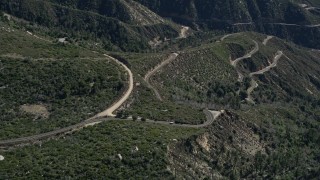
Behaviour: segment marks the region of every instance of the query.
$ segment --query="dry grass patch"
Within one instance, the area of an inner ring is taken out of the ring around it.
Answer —
[[[25,104],[20,107],[20,110],[26,113],[28,113],[36,116],[36,118],[42,117],[41,118],[45,119],[49,118],[50,113],[48,112],[50,111],[48,111],[46,106],[42,104],[36,105],[37,104],[31,105],[29,105]]]

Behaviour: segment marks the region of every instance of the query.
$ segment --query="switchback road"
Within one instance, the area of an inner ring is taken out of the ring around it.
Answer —
[[[252,78],[254,75],[264,74],[266,72],[272,70],[270,69],[276,67],[279,60],[283,55],[283,53],[282,51],[278,51],[275,56],[274,55],[273,61],[270,65],[258,71],[250,73],[249,75],[251,78],[251,85],[247,90],[248,97],[245,99],[249,102],[254,104],[253,97],[252,98],[251,94],[254,90],[254,89],[258,87],[258,83]]]
[[[259,51],[259,47],[258,43],[254,40],[251,40],[254,42],[255,46],[251,51],[243,56],[236,59],[230,62],[232,66],[236,67],[237,63],[242,60],[245,59],[253,57],[251,56],[253,55]]]
[[[238,75],[238,81],[241,82],[243,81],[243,77],[244,77],[242,73],[241,73],[239,69],[236,68],[238,62],[244,59],[246,59],[252,57],[252,55],[253,55],[259,51],[259,46],[257,42],[253,40],[252,41],[254,42],[255,46],[253,50],[252,50],[248,53],[243,56],[236,59],[232,61],[233,60],[230,60],[230,64],[235,67]]]

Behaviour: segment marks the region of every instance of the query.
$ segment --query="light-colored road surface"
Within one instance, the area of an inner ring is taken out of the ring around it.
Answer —
[[[241,70],[236,69],[238,76],[238,82],[243,82],[244,76],[240,71]]]
[[[41,40],[52,43],[52,41],[45,39],[34,34],[28,31],[26,31],[28,35],[29,35]]]
[[[82,128],[95,125],[105,121],[115,120],[113,112],[121,106],[129,97],[133,89],[133,76],[131,70],[125,65],[119,61],[112,57],[105,54],[105,56],[119,64],[124,67],[129,75],[129,87],[125,94],[115,103],[105,111],[102,112],[93,117],[74,125],[49,132],[30,136],[12,139],[6,140],[0,140],[0,148],[3,148],[13,146],[28,144],[37,142],[44,139],[48,139],[56,136],[61,135],[82,129]],[[195,125],[187,124],[177,124],[165,121],[146,120],[147,123],[161,124],[165,125],[182,127],[197,128],[205,127],[212,124],[225,110],[218,111],[208,110],[203,110],[206,115],[207,121],[202,124]],[[158,70],[165,65],[169,63],[179,55],[173,52],[167,60],[163,62],[147,75],[146,76],[147,79]],[[116,120],[133,121],[130,119],[118,119]]]
[[[283,52],[282,51],[278,51],[275,56],[272,63],[268,66],[256,72],[250,73],[250,77],[253,77],[251,76],[255,75],[263,74],[268,71],[272,68],[276,67],[279,60],[283,55]]]
[[[251,41],[253,41],[255,45],[254,49],[253,49],[248,53],[243,56],[232,61],[231,59],[230,63],[231,65],[235,67],[236,67],[237,63],[242,60],[245,59],[252,57],[252,55],[253,55],[259,51],[259,47],[258,43],[254,40]]]
[[[289,26],[304,27],[313,28],[320,27],[320,24],[316,24],[304,25],[297,24],[285,23],[263,23],[266,24],[276,25]],[[251,25],[256,23],[253,22],[249,22],[245,23],[236,23],[232,24],[233,26],[244,25]]]
[[[129,75],[129,85],[128,89],[122,97],[116,102],[106,110],[86,120],[74,125],[49,132],[31,136],[18,138],[9,140],[0,141],[0,147],[3,146],[14,145],[35,142],[44,139],[52,137],[70,132],[81,129],[81,128],[94,125],[99,123],[102,122],[101,118],[104,117],[108,116],[112,117],[116,116],[112,113],[121,106],[129,97],[133,89],[133,76],[131,70],[125,65],[111,56],[105,54],[103,55],[114,61],[126,69],[126,70]]]
[[[268,23],[271,24],[275,25],[290,26],[305,27],[312,28],[316,27],[320,27],[320,24],[308,25],[303,25],[295,24],[281,23]]]
[[[235,32],[234,34],[229,34],[225,35],[219,39],[221,40],[219,41],[223,41],[227,38],[231,36],[236,34]]]
[[[104,121],[116,120],[123,121],[132,121],[132,119],[117,119],[109,117],[110,118],[92,118],[74,125],[49,132],[31,136],[13,139],[5,140],[0,140],[0,148],[4,148],[8,147],[21,145],[38,142],[39,141],[44,139],[48,139],[58,135],[62,135],[73,131],[76,131],[83,128],[84,127],[92,126],[100,123]],[[207,121],[202,124],[195,125],[185,124],[177,124],[165,121],[146,120],[146,123],[160,124],[164,125],[180,127],[199,128],[205,127],[211,125],[220,115],[224,113],[224,110],[219,111],[203,110],[206,115]]]
[[[182,26],[182,30],[181,28],[178,38],[177,36],[177,39],[187,38],[187,32],[188,32],[190,28],[186,26]]]
[[[278,51],[274,57],[273,60],[272,64],[258,71],[250,73],[249,75],[251,78],[251,85],[247,90],[248,97],[246,99],[247,102],[254,104],[254,101],[252,96],[251,95],[255,88],[256,89],[258,87],[258,83],[251,77],[255,75],[263,74],[268,71],[269,71],[273,68],[276,67],[278,62],[280,58],[284,55],[282,51]]]
[[[232,24],[235,26],[240,25],[251,25],[255,23],[252,22],[249,22],[245,23],[236,23]]]
[[[120,65],[125,69],[129,76],[129,79],[128,88],[124,95],[116,102],[110,107],[104,111],[96,115],[95,118],[103,117],[107,116],[114,117],[116,116],[112,113],[116,110],[128,99],[131,94],[133,90],[133,75],[131,71],[126,65],[112,57],[108,55],[105,54],[103,55],[114,61]]]
[[[246,59],[252,57],[252,55],[259,51],[259,46],[257,42],[253,40],[253,41],[255,44],[255,46],[253,50],[252,50],[248,53],[243,56],[238,58],[234,60],[231,60],[230,58],[230,64],[235,67],[238,75],[238,81],[241,82],[242,82],[244,77],[242,73],[241,73],[239,69],[236,68],[238,62],[244,59]]]
[[[171,124],[170,122],[162,121],[158,121],[148,120],[145,122],[152,123],[166,125],[174,126],[179,127],[199,128],[202,128],[211,125],[220,115],[224,113],[224,110],[218,111],[208,110],[204,110],[205,116],[206,114],[207,121],[206,121],[202,124],[195,125],[187,124],[174,124],[176,123]]]
[[[308,7],[304,9],[308,10],[320,10],[320,8],[318,7]]]
[[[269,41],[270,40],[274,37],[272,36],[266,36],[268,37],[263,40],[263,45],[265,45],[266,46]]]
[[[163,100],[160,94],[156,88],[150,83],[150,78],[163,67],[171,62],[177,58],[179,54],[175,53],[172,53],[166,60],[162,62],[153,69],[146,74],[144,78],[144,79],[150,89],[151,88],[153,90],[157,98],[161,101]]]
[[[256,104],[255,103],[253,99],[252,95],[251,95],[255,88],[256,89],[258,87],[258,83],[253,79],[251,79],[250,86],[247,90],[247,92],[248,98],[247,96],[246,101],[252,104]]]

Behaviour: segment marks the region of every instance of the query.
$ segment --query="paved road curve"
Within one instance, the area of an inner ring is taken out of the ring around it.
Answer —
[[[123,63],[108,55],[104,54],[105,56],[114,61],[118,64],[122,66],[127,72],[129,76],[129,85],[127,90],[123,96],[116,102],[110,107],[104,111],[100,113],[95,116],[96,118],[108,116],[110,117],[114,117],[116,116],[112,113],[116,110],[128,99],[131,94],[133,90],[133,75],[130,69],[125,65]]]
[[[92,126],[100,123],[106,121],[115,120],[113,112],[123,104],[127,100],[131,93],[133,88],[133,76],[131,70],[125,65],[119,61],[107,55],[104,55],[119,64],[125,68],[129,75],[129,87],[125,94],[120,98],[120,100],[115,103],[105,111],[102,112],[93,117],[86,120],[77,124],[67,127],[55,130],[50,132],[24,137],[6,140],[0,140],[0,147],[7,147],[27,144],[36,142],[45,139],[51,138],[60,135],[64,134],[81,129],[88,126]],[[183,124],[177,124],[170,122],[158,121],[148,120],[145,122],[151,123],[182,127],[199,128],[207,126],[213,123],[213,121],[219,117],[224,111],[219,111],[203,110],[206,115],[207,121],[202,124],[197,125]],[[149,77],[160,68],[171,61],[175,59],[179,54],[173,52],[167,60],[163,62],[154,69],[153,72],[149,74]],[[129,121],[131,119],[116,119],[121,120]],[[107,116],[107,118],[102,118]]]
[[[129,97],[132,92],[133,88],[133,76],[131,70],[125,65],[116,59],[108,55],[105,54],[103,55],[107,57],[123,67],[124,67],[129,75],[129,85],[128,89],[123,96],[106,110],[98,114],[93,117],[86,120],[77,124],[67,127],[59,129],[49,132],[36,135],[14,139],[2,141],[0,141],[0,147],[6,145],[13,145],[26,143],[33,142],[43,139],[49,138],[57,135],[80,129],[89,125],[95,124],[100,122],[102,121],[98,119],[107,116],[112,117],[116,116],[112,113],[121,106]]]
[[[38,141],[54,137],[58,135],[66,134],[67,133],[81,129],[84,127],[90,126],[101,123],[101,122],[106,121],[115,120],[128,121],[132,121],[132,119],[120,119],[114,118],[108,117],[110,118],[92,118],[77,124],[67,127],[63,128],[53,131],[36,135],[25,137],[18,138],[14,139],[4,140],[0,141],[0,148],[10,147],[12,146],[23,145],[25,144],[38,142]],[[220,115],[224,113],[224,110],[220,111],[203,110],[206,115],[207,121],[202,124],[195,125],[187,124],[176,124],[171,122],[163,121],[146,120],[147,123],[159,124],[173,126],[179,127],[200,128],[208,126],[212,124]]]

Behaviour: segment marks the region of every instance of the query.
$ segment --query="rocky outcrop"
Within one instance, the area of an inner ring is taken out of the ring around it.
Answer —
[[[217,119],[203,134],[189,138],[189,139],[177,142],[168,146],[168,154],[171,172],[177,177],[184,179],[201,179],[203,178],[218,179],[229,177],[233,174],[230,172],[225,172],[224,168],[231,170],[237,166],[241,166],[251,164],[257,152],[264,154],[266,145],[263,141],[260,141],[258,134],[255,133],[257,127],[246,123],[240,119],[237,115],[228,111],[222,117]],[[239,159],[242,158],[248,159],[245,162]]]

